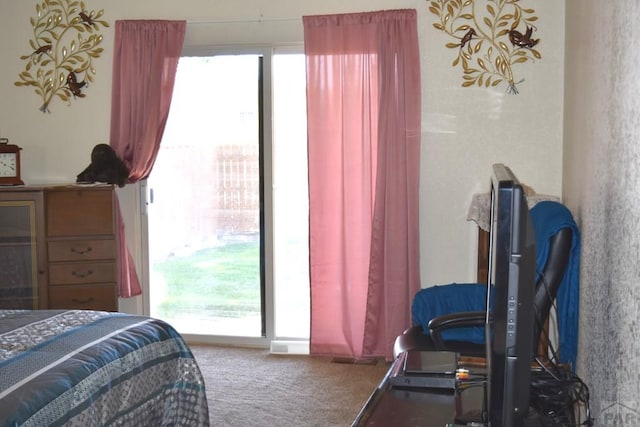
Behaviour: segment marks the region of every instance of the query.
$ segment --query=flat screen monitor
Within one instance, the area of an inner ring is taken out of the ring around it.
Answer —
[[[492,286],[494,297],[492,313],[487,303],[487,355],[489,370],[488,376],[487,407],[490,425],[494,427],[520,426],[528,414],[533,346],[535,268],[536,259],[535,236],[523,187],[511,170],[503,164],[494,164],[492,173],[490,246],[488,286]]]

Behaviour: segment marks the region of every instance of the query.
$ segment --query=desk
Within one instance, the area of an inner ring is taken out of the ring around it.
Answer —
[[[441,390],[417,388],[399,388],[391,386],[390,378],[402,368],[403,358],[397,357],[385,376],[371,395],[353,422],[351,427],[386,427],[390,426],[399,427],[433,427],[443,427],[450,423],[454,423],[457,416],[474,412],[479,414],[484,396],[484,388],[480,386],[469,387],[463,390]]]

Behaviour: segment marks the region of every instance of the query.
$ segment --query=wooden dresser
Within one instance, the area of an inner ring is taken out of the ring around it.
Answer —
[[[44,226],[34,228],[35,240],[40,251],[24,263],[33,262],[37,272],[39,288],[34,287],[34,308],[69,309],[83,309],[117,311],[117,248],[115,234],[114,189],[109,185],[84,186],[76,185],[58,185],[54,186],[0,188],[0,200],[19,200],[28,195],[35,205],[35,212],[40,214],[33,222]],[[0,270],[0,291],[3,285],[3,274]],[[2,305],[11,306],[11,297]],[[2,220],[0,214],[0,230]]]
[[[48,264],[48,308],[63,308],[117,311],[116,260],[115,220],[114,211],[113,190],[111,186],[84,187],[79,186],[45,188],[46,222]]]

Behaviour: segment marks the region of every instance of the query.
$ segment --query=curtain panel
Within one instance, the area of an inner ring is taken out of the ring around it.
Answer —
[[[365,358],[380,356],[391,359],[394,338],[410,325],[410,302],[419,288],[419,250],[418,219],[421,95],[419,53],[415,10],[394,10],[367,13],[304,17],[305,53],[307,57],[307,80],[309,172],[311,316],[310,350],[312,354]]]
[[[110,144],[130,170],[128,182],[134,183],[149,176],[156,158],[168,116],[179,58],[182,50],[187,21],[143,20],[116,21],[115,32],[110,137]],[[118,225],[117,229],[119,250],[118,274],[120,297],[128,297],[141,294],[141,287],[132,258],[128,250],[124,236],[124,223],[118,206],[117,217]]]

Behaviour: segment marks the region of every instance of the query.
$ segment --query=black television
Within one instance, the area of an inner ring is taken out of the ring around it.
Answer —
[[[486,408],[490,427],[509,427],[523,425],[529,410],[531,375],[531,364],[533,353],[534,299],[536,261],[535,236],[523,187],[511,170],[503,164],[494,164],[491,182],[491,215],[488,292],[492,286],[494,299],[492,310],[487,297],[486,338],[488,366]]]

